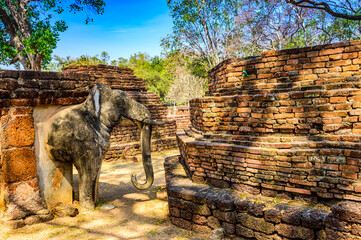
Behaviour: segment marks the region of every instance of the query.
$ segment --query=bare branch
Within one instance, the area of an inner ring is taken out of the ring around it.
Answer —
[[[329,4],[328,4],[324,2],[318,2],[311,0],[286,0],[286,2],[295,6],[307,8],[317,9],[322,10],[335,17],[340,18],[351,20],[361,20],[361,15],[354,15],[343,13],[337,12],[332,9]]]

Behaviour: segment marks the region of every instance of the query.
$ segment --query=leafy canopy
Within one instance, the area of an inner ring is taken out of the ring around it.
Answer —
[[[0,0],[0,63],[6,65],[21,63],[24,69],[33,69],[40,70],[41,66],[44,66],[51,61],[51,55],[59,39],[59,33],[64,32],[67,28],[65,21],[60,19],[56,16],[66,11],[74,13],[84,11],[86,15],[86,23],[92,21],[91,14],[103,14],[105,4],[103,0],[74,0],[70,1],[58,0]]]

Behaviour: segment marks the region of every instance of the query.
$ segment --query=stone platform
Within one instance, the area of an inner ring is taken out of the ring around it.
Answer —
[[[302,239],[309,240],[316,239],[320,240],[341,239],[361,239],[361,209],[358,203],[352,202],[345,202],[326,205],[322,204],[312,204],[299,201],[287,200],[243,193],[235,190],[214,187],[204,184],[197,184],[191,181],[187,175],[179,155],[165,159],[166,182],[167,186],[170,217],[173,224],[186,229],[202,232],[209,232],[213,229],[223,227],[227,237],[241,239]]]
[[[295,201],[307,204],[325,204],[335,216],[338,206],[346,206],[351,209],[361,203],[361,59],[361,41],[353,41],[296,49],[266,52],[261,56],[242,59],[228,59],[209,71],[209,90],[205,97],[190,100],[191,125],[176,134],[183,165],[194,184],[208,184],[209,193],[218,192],[217,187],[227,192],[233,192],[228,196],[248,194],[254,195],[251,199],[258,196],[269,197],[271,201],[288,201],[288,205]],[[235,237],[236,232],[249,232],[244,238],[271,239],[314,239],[319,233],[306,225],[291,223],[284,219],[274,226],[274,231],[266,232],[247,225],[236,218],[233,222],[222,220],[229,236]],[[329,239],[358,239],[354,236],[342,237],[330,232],[331,227],[323,225],[317,229],[324,229]],[[172,221],[176,224],[186,219],[189,223],[186,228],[195,225],[195,220],[185,213]],[[255,214],[251,212],[251,218],[245,216],[240,218],[257,224],[263,221],[252,217],[264,217],[263,213]],[[169,199],[170,206],[178,201],[191,200],[174,194]],[[309,208],[310,218],[318,218],[319,213],[314,213],[314,208]],[[222,206],[215,206],[211,213],[222,210]],[[298,232],[306,235],[287,235],[287,232]],[[197,200],[198,191],[189,191],[189,195],[195,194]],[[236,208],[235,215],[242,213]],[[251,233],[249,229],[257,232],[262,234]],[[234,226],[228,228],[229,222]],[[350,229],[339,231],[350,232]],[[361,223],[358,218],[355,223]]]

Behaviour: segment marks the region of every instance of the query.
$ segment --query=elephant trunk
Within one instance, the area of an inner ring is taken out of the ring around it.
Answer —
[[[138,189],[141,190],[145,190],[151,187],[153,183],[154,179],[154,175],[152,163],[151,158],[151,139],[152,125],[147,124],[142,122],[138,124],[140,126],[141,130],[141,144],[142,158],[143,166],[145,171],[146,179],[145,183],[142,184],[138,182],[135,174],[133,173],[131,177],[132,184]]]

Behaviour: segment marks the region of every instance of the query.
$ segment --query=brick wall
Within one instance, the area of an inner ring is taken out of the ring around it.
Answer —
[[[22,71],[14,71],[8,70],[0,71],[0,113],[1,133],[0,152],[1,156],[0,167],[0,208],[7,223],[16,228],[28,224],[51,219],[52,216],[46,208],[40,195],[35,150],[35,135],[33,109],[38,106],[63,105],[71,105],[83,102],[88,95],[92,86],[96,83],[104,83],[109,85],[114,89],[125,90],[133,98],[146,106],[155,120],[165,121],[165,127],[155,127],[153,132],[152,149],[157,151],[175,147],[177,143],[175,137],[176,125],[175,120],[171,121],[166,119],[167,106],[160,103],[158,96],[150,92],[146,92],[145,81],[134,76],[131,69],[102,66],[91,66],[69,67],[60,73],[52,72]],[[139,132],[133,124],[117,125],[112,134],[111,147],[104,160],[115,160],[122,157],[123,150],[127,150],[124,159],[139,152]]]
[[[120,89],[126,91],[139,91],[143,92],[147,90],[144,80],[135,76],[132,69],[112,66],[106,65],[72,65],[62,69],[62,72],[77,73],[82,73],[89,74],[94,77],[92,84],[98,83],[102,83],[111,86],[115,89]]]
[[[190,124],[190,116],[189,107],[187,106],[168,106],[167,115],[167,119],[176,121],[177,129],[177,130],[181,130],[189,126]]]
[[[3,213],[4,219],[8,220],[13,227],[19,227],[26,223],[30,224],[38,221],[42,221],[51,219],[49,212],[45,207],[40,196],[38,183],[34,142],[35,138],[33,111],[33,107],[41,105],[66,105],[77,104],[84,101],[89,92],[91,77],[87,75],[68,73],[42,72],[28,71],[14,71],[6,70],[0,72],[0,112],[1,133],[0,152],[1,156],[0,167],[0,207]]]
[[[349,201],[339,203],[335,202],[327,205],[319,204],[312,204],[300,201],[289,200],[253,195],[229,189],[216,188],[203,184],[196,184],[189,179],[182,166],[178,156],[165,158],[165,168],[169,210],[171,222],[175,225],[190,230],[209,233],[212,229],[223,228],[227,239],[272,239],[276,240],[287,239],[322,240],[357,239],[361,238],[360,224],[361,220],[361,211],[358,203]]]
[[[354,76],[359,70],[360,61],[359,54],[361,46],[361,41],[354,41],[352,42],[344,42],[327,45],[323,45],[297,49],[293,49],[277,51],[264,52],[261,57],[254,57],[246,59],[232,59],[224,61],[209,72],[209,88],[208,95],[224,95],[263,94],[281,92],[285,92],[284,88],[293,91],[316,90],[321,88],[313,88],[314,85],[320,85],[325,90],[333,89],[331,84],[340,84],[344,81],[339,81],[334,78],[344,78]],[[328,80],[333,79],[334,81]]]
[[[193,179],[200,182],[206,182],[218,187],[229,187],[242,191],[269,196],[277,196],[290,199],[308,199],[316,202],[322,199],[346,199],[361,202],[361,175],[360,171],[361,153],[360,149],[361,81],[360,61],[361,41],[356,41],[329,45],[262,53],[261,57],[246,59],[233,59],[225,61],[209,72],[209,91],[206,98],[191,99],[190,106],[192,127],[177,134],[182,156]]]

